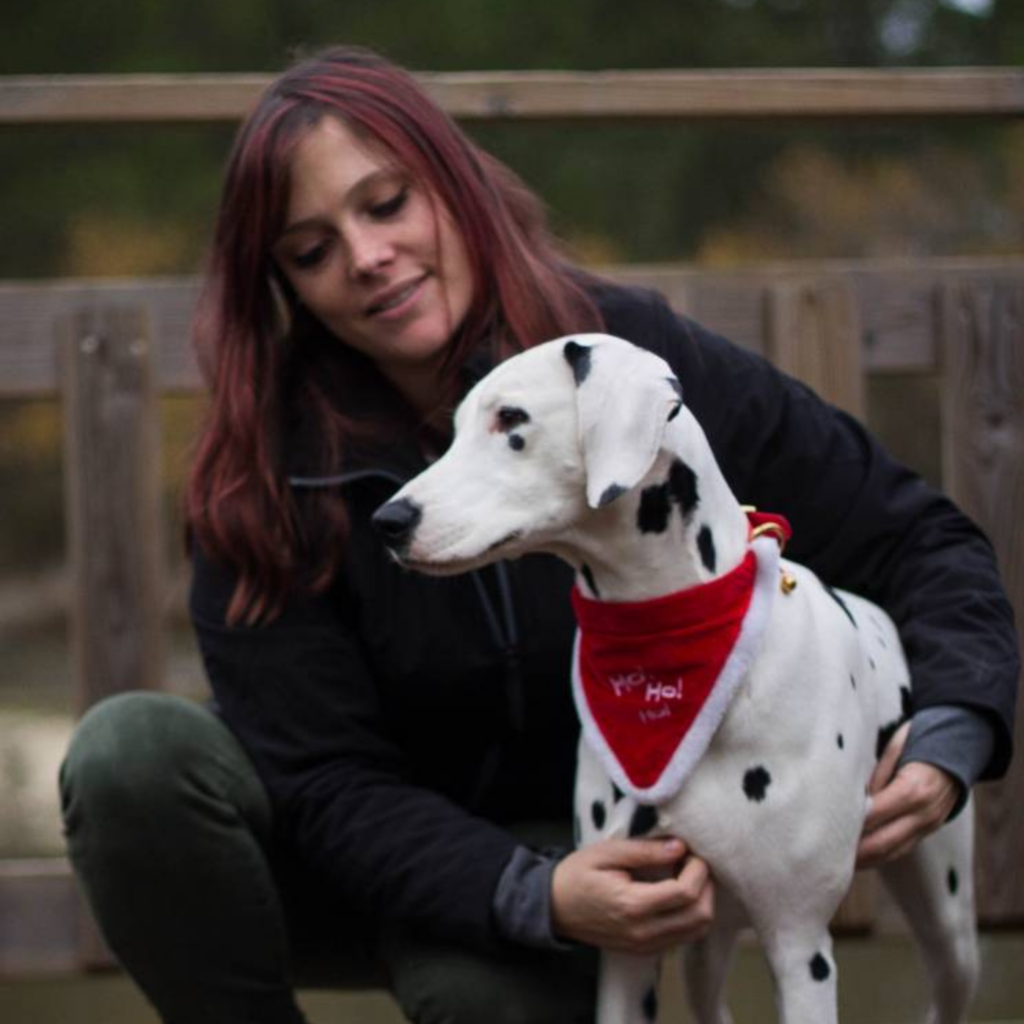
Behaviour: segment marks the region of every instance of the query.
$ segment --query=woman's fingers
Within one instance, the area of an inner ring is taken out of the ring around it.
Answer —
[[[687,848],[683,841],[674,837],[653,839],[610,839],[582,848],[576,853],[590,858],[597,867],[629,871],[662,868],[673,864],[685,855]]]
[[[687,909],[698,903],[710,880],[710,872],[705,861],[693,855],[689,855],[683,860],[681,869],[672,877],[659,881],[649,882],[637,891],[645,914],[652,916],[665,915]]]
[[[870,779],[868,789],[869,794],[873,795],[881,791],[892,779],[895,774],[899,759],[902,754],[910,729],[910,721],[906,721],[897,729],[885,747]]]
[[[870,867],[905,855],[923,838],[941,826],[948,818],[960,796],[960,784],[943,770],[922,762],[907,762],[884,787],[873,795],[857,854],[857,867]]]
[[[677,840],[609,840],[574,852],[557,866],[552,881],[552,917],[557,935],[609,949],[645,954],[700,937],[707,929],[714,915],[714,886],[706,863],[698,857],[685,855],[685,845]],[[643,875],[657,871],[661,880],[645,881]]]

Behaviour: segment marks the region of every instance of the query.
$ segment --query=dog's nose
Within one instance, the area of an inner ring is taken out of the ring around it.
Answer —
[[[389,546],[395,549],[401,549],[409,543],[416,528],[422,518],[422,508],[410,500],[405,498],[388,502],[376,510],[370,520]]]

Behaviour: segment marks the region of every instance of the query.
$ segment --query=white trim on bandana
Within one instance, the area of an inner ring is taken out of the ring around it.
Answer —
[[[719,726],[740,684],[747,674],[758,653],[770,616],[773,598],[779,586],[780,546],[773,536],[759,536],[749,546],[756,556],[757,569],[749,605],[738,636],[704,704],[680,742],[657,781],[646,787],[639,787],[632,782],[605,737],[591,712],[580,674],[580,633],[577,629],[574,647],[572,673],[573,694],[585,739],[617,787],[625,794],[647,804],[662,803],[677,793],[706,750]]]

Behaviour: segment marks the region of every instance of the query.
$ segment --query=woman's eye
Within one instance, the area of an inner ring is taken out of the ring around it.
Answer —
[[[317,266],[325,258],[327,250],[327,243],[318,243],[318,244],[295,254],[293,257],[293,261],[296,267],[300,269],[308,269]]]
[[[386,219],[396,214],[402,209],[406,202],[409,194],[409,190],[407,186],[403,186],[398,192],[388,199],[380,203],[373,204],[370,208],[370,215],[376,219]]]

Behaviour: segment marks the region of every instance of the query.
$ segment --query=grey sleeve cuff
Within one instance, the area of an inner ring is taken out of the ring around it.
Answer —
[[[971,789],[989,762],[994,749],[995,739],[992,726],[983,714],[967,707],[956,705],[939,705],[923,709],[913,715],[907,742],[899,762],[900,766],[911,761],[925,762],[942,769],[958,780],[961,785],[961,796],[949,818],[955,817],[963,807]]]
[[[559,858],[548,851],[539,853],[520,845],[514,852],[498,882],[492,905],[492,910],[497,928],[503,937],[518,944],[543,949],[566,950],[572,947],[556,938],[551,925],[551,887],[552,875]]]

